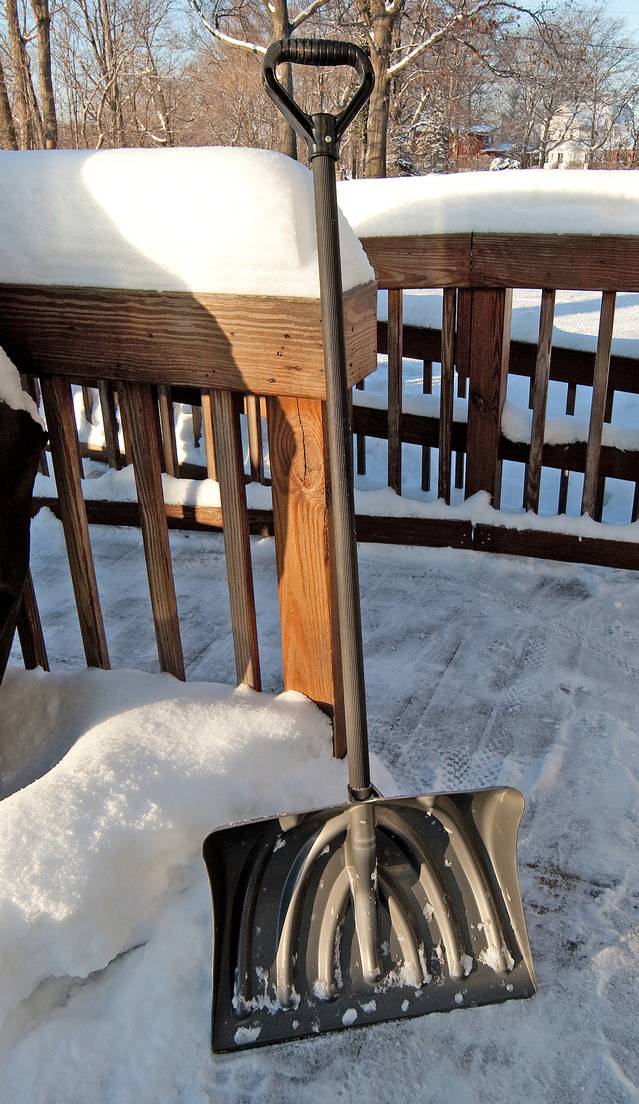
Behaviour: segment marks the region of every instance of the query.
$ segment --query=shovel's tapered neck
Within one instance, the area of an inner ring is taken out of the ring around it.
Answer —
[[[352,442],[349,419],[343,310],[343,301],[335,167],[337,150],[325,151],[316,148],[311,159],[314,186],[327,403],[327,425],[330,483],[331,523],[335,567],[350,793],[355,800],[366,800],[371,794],[358,573],[353,483]]]

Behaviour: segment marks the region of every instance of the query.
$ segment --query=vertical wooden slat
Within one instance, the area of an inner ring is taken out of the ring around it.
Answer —
[[[586,457],[581,509],[582,514],[593,515],[594,511],[606,399],[608,386],[609,369],[616,296],[615,291],[603,291],[602,301],[594,369],[592,399]]]
[[[606,481],[606,476],[598,475],[593,517],[598,521],[602,520],[604,504]],[[604,422],[609,424],[612,422],[614,398],[614,392],[609,383],[607,391],[606,401],[604,415]]]
[[[430,488],[431,466],[431,451],[429,446],[422,446],[421,453],[421,489],[427,492]],[[422,394],[432,394],[432,361],[424,360],[422,372]]]
[[[185,673],[177,606],[159,460],[161,447],[158,437],[157,408],[153,390],[149,385],[129,382],[120,385],[120,405],[130,439],[130,458],[134,468],[153,617],[161,670],[171,673],[180,679],[185,680]]]
[[[464,481],[465,455],[463,451],[457,451],[455,454],[455,463],[454,484],[456,489],[463,489]],[[462,399],[466,398],[467,392],[467,378],[463,376],[458,375],[457,382],[457,396]]]
[[[22,389],[30,395],[38,408],[40,408],[41,402],[41,394],[38,379],[30,374],[20,373],[20,377]],[[45,476],[49,476],[49,470],[45,448],[43,449],[39,458],[38,469]]]
[[[455,289],[445,288],[443,294],[440,409],[439,426],[439,464],[438,495],[449,504],[451,496],[451,449],[453,414],[454,382],[454,356],[456,293]]]
[[[264,464],[262,430],[259,397],[252,395],[246,395],[245,402],[248,436],[250,468],[252,480],[260,483],[264,482]]]
[[[509,352],[512,291],[508,289],[472,289],[472,303],[466,485],[466,497],[483,490],[491,495],[494,505],[498,506],[501,480],[501,462],[499,454],[499,444],[501,417],[506,388]]]
[[[163,466],[166,473],[174,477],[178,476],[179,472],[177,452],[177,445],[175,431],[174,408],[171,396],[171,390],[169,386],[162,385],[158,386],[158,401],[161,430],[161,435]]]
[[[17,618],[17,628],[25,669],[30,670],[40,667],[45,671],[49,670],[48,658],[43,634],[41,621],[30,570],[28,570],[23,587],[20,606]]]
[[[217,481],[217,471],[216,467],[212,404],[212,391],[202,391],[201,395],[203,428],[204,434],[207,471],[207,477],[212,480]]]
[[[199,448],[202,432],[202,413],[201,406],[197,405],[193,405],[191,408],[191,412],[193,435],[194,447]]]
[[[86,385],[82,385],[82,392],[84,416],[86,421],[92,424],[94,399],[92,388]]]
[[[636,522],[639,518],[639,483],[635,483],[635,488],[633,497],[633,501],[631,513],[631,521]]]
[[[74,408],[70,386],[66,381],[55,377],[41,379],[42,392],[60,509],[83,645],[88,666],[109,668],[109,659],[88,528],[87,518],[78,468],[78,447]]]
[[[122,462],[118,438],[118,428],[113,387],[109,381],[98,381],[98,392],[101,410],[105,441],[105,449],[109,467],[120,471]]]
[[[401,496],[402,470],[401,418],[402,410],[403,342],[403,293],[401,289],[390,289],[388,293],[388,486]]]
[[[366,436],[363,434],[358,434],[356,438],[356,470],[358,475],[366,475]],[[357,390],[365,391],[365,380],[361,380],[355,385]]]
[[[566,512],[570,473],[567,468],[561,471],[557,512],[562,515]],[[576,383],[569,383],[567,387],[565,410],[566,415],[574,415],[576,399]]]
[[[244,473],[243,454],[238,406],[233,392],[217,390],[212,392],[212,409],[214,428],[217,473],[219,482],[223,524],[223,532],[236,670],[238,683],[245,683],[257,690],[261,689],[259,654]]]
[[[468,391],[468,382],[470,370],[471,329],[472,321],[472,290],[468,288],[458,288],[457,294],[456,338],[455,345],[455,362],[458,380],[457,385],[457,394],[459,398],[466,398]],[[455,487],[463,490],[464,482],[465,454],[460,451],[455,454]]]
[[[543,289],[542,294],[532,400],[533,411],[530,448],[526,473],[524,506],[530,510],[538,511],[547,401],[548,384],[550,369],[556,291]]]
[[[270,397],[267,401],[269,442],[280,610],[284,681],[285,688],[301,691],[333,714],[334,752],[339,758],[345,754],[345,740],[341,678],[339,632],[333,590],[331,564],[332,551],[328,520],[328,476],[325,431],[325,405],[317,400]]]

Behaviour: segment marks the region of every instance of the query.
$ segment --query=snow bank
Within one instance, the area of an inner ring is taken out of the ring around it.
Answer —
[[[23,390],[18,372],[2,348],[0,348],[0,402],[6,404],[14,410],[23,410],[29,413],[32,419],[44,428],[44,423],[32,398]]]
[[[358,237],[467,233],[471,232],[615,235],[639,235],[639,180],[636,172],[569,170],[561,172],[545,172],[541,170],[507,170],[499,173],[475,172],[450,175],[436,174],[422,177],[348,181],[339,183],[338,195],[341,208]]]
[[[314,297],[319,295],[312,180],[309,169],[280,154],[266,151],[225,148],[194,149],[20,152],[0,152],[0,273],[2,282]],[[348,289],[375,279],[362,247],[343,218],[340,222],[344,287]]]
[[[274,698],[247,690],[196,683],[184,685],[169,677],[131,671],[103,672],[93,670],[63,675],[10,671],[2,691],[2,716],[9,719],[0,750],[0,766],[5,790],[26,783],[40,771],[49,771],[0,803],[0,1052],[24,1022],[22,1002],[31,1000],[31,1014],[46,997],[47,978],[70,987],[111,965],[119,956],[153,942],[153,925],[158,914],[206,879],[199,854],[203,837],[213,828],[238,819],[316,807],[346,798],[346,766],[331,757],[330,725],[326,717],[302,695],[290,693]],[[177,1016],[174,1008],[159,1009],[147,992],[149,1019]],[[187,965],[176,952],[169,967],[176,980]],[[390,784],[387,772],[382,771],[381,786]],[[206,1016],[200,1025],[205,1043]]]

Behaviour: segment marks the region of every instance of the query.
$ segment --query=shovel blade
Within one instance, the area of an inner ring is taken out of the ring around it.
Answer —
[[[517,834],[524,806],[522,794],[510,787],[450,794],[382,799],[238,824],[213,832],[204,842],[203,853],[211,885],[213,909],[213,968],[212,1047],[217,1053],[276,1043],[334,1030],[531,996],[536,987],[516,870]]]

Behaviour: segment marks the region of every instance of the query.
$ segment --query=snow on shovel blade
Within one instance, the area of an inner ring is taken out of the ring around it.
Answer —
[[[319,811],[239,824],[211,833],[202,847],[213,898],[213,976],[212,1047],[217,1052],[270,1044],[348,1027],[532,996],[535,982],[516,872],[517,833],[524,805],[521,793],[508,787],[478,791],[354,802]]]

